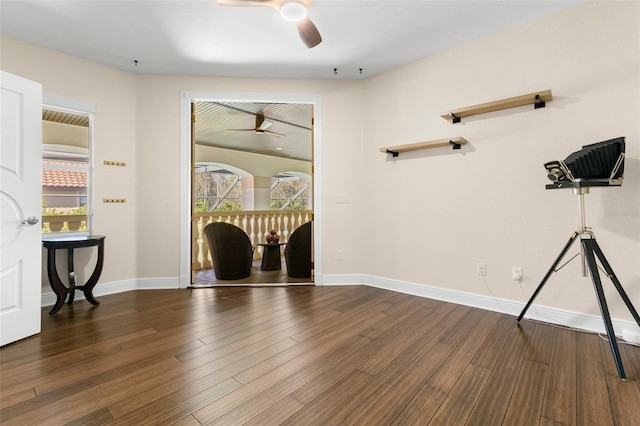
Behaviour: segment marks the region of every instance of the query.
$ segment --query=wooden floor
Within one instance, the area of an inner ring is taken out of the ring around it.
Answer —
[[[640,425],[640,347],[620,345],[629,381],[619,381],[607,342],[598,336],[525,321],[518,327],[514,317],[368,287],[298,287],[214,288],[130,292],[100,297],[101,305],[94,307],[81,300],[51,316],[43,309],[43,333],[1,348],[1,401],[0,422],[4,425],[172,425],[269,425],[276,424],[299,425],[428,425]]]

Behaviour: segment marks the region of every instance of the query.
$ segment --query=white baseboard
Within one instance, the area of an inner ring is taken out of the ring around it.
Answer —
[[[517,317],[525,306],[524,302],[503,299],[431,286],[368,275],[358,274],[351,275],[324,275],[324,286],[338,285],[364,285],[427,298],[503,313]],[[592,315],[558,309],[533,304],[528,310],[525,319],[530,319],[596,333],[606,333],[602,318],[597,315]],[[635,322],[611,319],[616,335],[621,336],[624,329],[637,329],[638,325]]]
[[[169,289],[180,289],[179,277],[173,278],[149,278],[137,279],[136,290],[146,290]]]
[[[100,283],[94,288],[93,293],[95,297],[135,290],[171,289],[179,289],[179,281],[177,277],[175,278],[158,278],[136,279],[126,280],[107,283]],[[55,293],[50,292],[43,292],[41,298],[41,306],[44,307],[54,305],[57,299]],[[76,291],[75,300],[84,300],[84,294],[80,291]]]

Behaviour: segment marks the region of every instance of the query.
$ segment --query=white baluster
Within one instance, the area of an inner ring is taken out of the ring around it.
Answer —
[[[277,224],[276,231],[277,229],[277,234],[280,235],[282,234],[282,218],[281,214],[278,214],[277,217]]]
[[[197,231],[196,244],[197,248],[196,259],[199,264],[199,268],[203,268],[204,258],[204,241],[203,232],[204,226],[203,219],[201,216],[196,223]]]
[[[288,216],[285,215],[283,219],[284,219],[284,228],[282,237],[282,242],[286,242],[288,241],[289,229],[289,220]]]
[[[257,247],[257,245],[255,229],[256,224],[255,215],[252,215],[250,219],[249,220],[250,233],[248,235],[250,240],[253,247]],[[257,254],[255,249],[254,248],[253,255],[253,259],[255,259]]]
[[[255,215],[252,215],[249,221],[250,231],[248,234],[249,237],[252,244],[253,245],[257,244],[256,243],[255,238]]]
[[[265,237],[267,233],[268,235],[268,220],[264,217],[260,217],[258,221],[259,225],[258,234],[258,239],[260,243],[266,242],[265,241]],[[257,259],[261,259],[262,258],[263,248],[262,246],[258,246],[257,255]],[[264,225],[265,231],[263,232],[262,228]]]

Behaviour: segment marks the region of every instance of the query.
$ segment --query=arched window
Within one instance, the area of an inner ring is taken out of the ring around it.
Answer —
[[[270,198],[270,210],[309,210],[312,208],[310,195],[311,187],[311,176],[302,173],[292,172],[282,172],[277,175],[272,177],[271,193]]]
[[[193,210],[196,212],[231,211],[239,211],[243,210],[242,196],[242,187],[241,176],[246,173],[221,165],[216,165],[211,163],[196,164],[194,183],[195,205]]]

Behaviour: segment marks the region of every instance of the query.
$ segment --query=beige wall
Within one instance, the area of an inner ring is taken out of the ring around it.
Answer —
[[[587,222],[595,231],[600,245],[637,308],[640,304],[640,66],[640,3],[587,4],[473,42],[367,80],[364,91],[364,112],[363,163],[367,165],[369,182],[364,192],[366,229],[375,230],[381,243],[367,246],[367,274],[517,301],[526,302],[578,224],[578,198],[568,190],[544,190],[547,180],[543,163],[564,158],[584,145],[620,136],[627,136],[626,181],[621,188],[594,189],[585,197]],[[553,276],[537,299],[539,304],[600,316],[590,279],[582,278],[577,260]],[[537,91],[551,88],[555,97],[544,109],[522,108],[465,119],[454,125],[440,118],[440,114],[452,109]],[[379,147],[451,137],[463,136],[470,142],[459,151],[441,148],[401,155],[395,161],[378,151]],[[621,300],[605,279],[613,316],[632,320]],[[523,267],[525,279],[520,283],[511,280],[511,266]],[[477,262],[487,263],[487,276],[483,280],[475,271]]]
[[[95,183],[94,187],[95,215],[93,232],[106,235],[106,260],[101,282],[113,282],[151,278],[177,279],[179,268],[180,154],[180,92],[251,93],[321,95],[324,114],[322,155],[328,158],[327,165],[332,179],[327,189],[330,193],[355,191],[353,180],[361,176],[359,161],[352,161],[360,155],[360,136],[361,82],[343,81],[271,80],[173,76],[136,76],[12,39],[4,36],[1,40],[3,70],[43,83],[45,92],[95,103]],[[360,264],[355,254],[360,251],[358,238],[348,238],[341,247],[353,253],[349,268],[360,270]],[[340,212],[341,234],[354,228],[342,222],[357,221],[360,215]],[[335,195],[323,209],[328,218],[335,216]],[[125,161],[127,168],[102,166],[104,160]],[[102,198],[127,198],[126,204],[102,204]],[[78,253],[78,264],[91,262],[83,253]],[[46,278],[42,288],[47,290]],[[346,189],[341,182],[349,182]],[[79,271],[79,282],[83,274]]]
[[[465,45],[363,81],[270,80],[175,76],[136,76],[3,37],[1,69],[44,83],[44,91],[96,103],[96,137],[95,232],[108,235],[104,282],[151,278],[177,278],[179,269],[180,127],[180,92],[319,94],[322,105],[322,200],[316,200],[316,209],[322,209],[323,275],[359,274],[524,302],[578,224],[576,197],[566,190],[545,191],[544,161],[563,158],[585,144],[623,135],[627,137],[626,181],[622,188],[597,189],[587,196],[587,219],[632,300],[640,302],[639,50],[639,3],[589,3]],[[546,306],[589,314],[599,314],[589,280],[580,277],[576,262],[551,279],[538,301]],[[467,120],[454,126],[438,117],[445,110],[544,89],[553,89],[554,99],[544,110],[517,109]],[[440,149],[404,154],[394,161],[378,151],[380,147],[460,135],[471,142],[460,151]],[[616,295],[610,294],[612,317],[630,320]],[[525,278],[521,283],[511,281],[511,266],[523,266]],[[475,275],[475,263],[486,262],[488,274],[484,280]],[[99,201],[104,197],[127,198],[127,204],[105,205]],[[127,161],[126,169],[101,166],[103,160]],[[349,204],[335,203],[338,192],[350,194]],[[337,249],[344,251],[344,261],[334,260]]]
[[[324,159],[322,172],[324,191],[322,200],[315,199],[314,209],[320,200],[325,227],[323,235],[352,235],[354,225],[361,215],[354,213],[360,207],[353,203],[348,214],[343,215],[335,201],[335,193],[349,191],[344,188],[343,182],[353,183],[360,180],[361,172],[358,158],[360,154],[360,136],[361,82],[342,81],[289,80],[232,79],[182,76],[176,77],[150,76],[141,78],[139,103],[146,106],[139,111],[138,142],[137,149],[139,172],[137,183],[139,214],[137,219],[139,253],[155,253],[138,260],[138,272],[140,277],[176,277],[179,266],[179,243],[180,151],[180,92],[235,93],[309,95],[320,95],[322,104],[322,155]],[[349,267],[353,270],[361,270],[361,258],[354,254],[359,253],[360,240],[352,237],[345,243],[354,255]],[[327,261],[324,269],[335,270],[336,261]],[[162,191],[150,190],[158,181],[163,182]],[[340,156],[347,160],[345,168],[340,166]],[[338,232],[335,227],[343,227],[343,221],[352,222]],[[335,253],[335,245],[332,249],[325,246],[323,250]],[[162,247],[162,253],[157,253],[157,247]],[[327,175],[331,175],[331,181],[327,180]]]
[[[94,233],[107,235],[106,252],[109,260],[101,278],[101,282],[113,282],[132,278],[137,275],[136,265],[138,254],[136,247],[136,159],[137,92],[138,78],[134,75],[11,39],[2,37],[0,47],[0,67],[5,71],[42,83],[44,92],[94,103],[96,107],[94,141],[95,178],[94,183]],[[102,198],[127,198],[126,204],[102,204]],[[103,160],[125,161],[128,167],[103,166]],[[90,251],[81,250],[76,255],[78,265],[85,263]],[[45,281],[42,288],[47,288],[49,284]],[[80,279],[83,271],[78,271]]]

